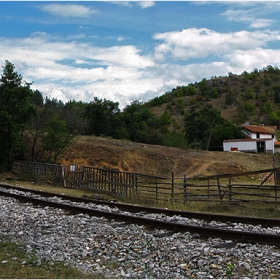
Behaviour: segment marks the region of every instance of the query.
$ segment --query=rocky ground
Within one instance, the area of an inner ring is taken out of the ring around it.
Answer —
[[[162,230],[151,231],[142,226],[122,223],[117,221],[109,221],[103,218],[91,217],[82,214],[76,215],[65,215],[64,211],[47,207],[43,208],[35,207],[30,204],[24,204],[13,199],[1,197],[0,202],[1,213],[0,220],[0,236],[7,236],[12,237],[12,241],[26,245],[29,252],[35,253],[39,258],[32,263],[28,260],[22,262],[22,265],[36,266],[41,264],[42,259],[52,262],[63,262],[67,265],[76,267],[83,271],[89,272],[96,277],[103,278],[141,279],[146,278],[176,279],[195,278],[201,279],[226,278],[251,278],[258,279],[279,278],[280,256],[279,248],[273,246],[253,244],[236,243],[229,240],[223,240],[215,238],[201,239],[196,234],[184,233],[169,234]],[[12,255],[6,259],[2,265],[13,261]],[[278,233],[280,229],[271,229]]]
[[[74,164],[104,168],[155,175],[164,176],[169,176],[173,171],[176,177],[186,175],[189,177],[203,175],[209,175],[225,173],[234,173],[272,168],[273,166],[273,155],[269,154],[252,154],[236,152],[217,152],[174,148],[155,145],[150,145],[119,140],[89,136],[78,136],[67,149],[64,155],[60,160],[60,164],[67,165]]]
[[[234,243],[230,241],[210,238],[206,240],[201,239],[197,236],[189,233],[181,233],[162,235],[163,231],[151,232],[142,226],[134,225],[127,225],[114,221],[82,215],[69,216],[56,209],[44,208],[35,208],[31,205],[19,203],[10,198],[0,198],[0,205],[1,212],[0,221],[0,236],[11,236],[15,242],[26,244],[29,251],[36,252],[39,258],[44,258],[51,262],[60,261],[102,278],[232,278],[280,278],[279,270],[280,264],[280,253],[277,247],[263,245]],[[157,175],[168,175],[173,171],[177,177],[186,174],[188,176],[243,172],[264,169],[273,167],[273,155],[198,151],[194,150],[184,150],[166,147],[142,144],[103,138],[78,136],[78,138],[70,145],[61,161],[63,165],[75,164]],[[4,179],[14,174],[4,173],[0,179]],[[40,265],[39,259],[32,265]],[[12,257],[5,260],[11,263]]]

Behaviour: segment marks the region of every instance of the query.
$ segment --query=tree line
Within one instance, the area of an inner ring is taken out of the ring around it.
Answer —
[[[43,97],[40,91],[31,89],[31,83],[26,82],[20,74],[15,70],[15,66],[9,61],[5,61],[0,81],[0,168],[10,168],[14,159],[57,163],[67,145],[78,135],[91,135],[124,139],[136,142],[184,148],[219,149],[222,145],[223,140],[240,136],[240,130],[230,122],[222,118],[218,110],[208,107],[185,115],[185,127],[177,131],[172,125],[173,120],[167,112],[163,112],[160,116],[156,116],[151,109],[151,104],[160,103],[164,99],[156,97],[148,103],[133,101],[121,111],[119,107],[119,103],[95,97],[88,103],[73,100],[64,103],[60,100]],[[193,95],[195,90],[193,86],[183,88],[184,93]]]

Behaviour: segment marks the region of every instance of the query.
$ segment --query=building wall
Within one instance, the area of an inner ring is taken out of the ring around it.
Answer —
[[[266,147],[266,152],[269,153],[274,153],[274,141],[272,140],[267,140],[265,141]]]
[[[241,141],[243,140],[238,141],[234,140],[236,141],[227,141],[223,142],[223,150],[226,151],[232,151],[232,148],[237,148],[238,151],[245,152],[250,152],[257,153],[257,141]],[[265,144],[265,149],[266,153],[274,153],[274,141],[271,139],[267,140],[264,140]]]
[[[243,129],[245,130],[242,130],[243,133],[249,137],[253,139],[257,139],[270,138],[274,138],[274,135],[270,134],[265,134],[259,133],[259,138],[257,138],[257,133],[251,132],[247,130]]]
[[[255,153],[257,152],[256,141],[234,141],[230,142],[226,141],[228,142],[223,142],[223,150],[226,151],[232,151],[232,148],[236,148],[239,150],[237,151],[255,152]]]

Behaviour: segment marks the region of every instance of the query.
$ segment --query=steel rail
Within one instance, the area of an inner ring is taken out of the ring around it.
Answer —
[[[173,210],[161,208],[149,207],[139,205],[125,204],[120,203],[101,200],[97,200],[85,198],[52,193],[32,189],[28,189],[20,187],[14,186],[8,184],[0,183],[0,186],[6,188],[14,189],[27,192],[26,191],[43,196],[50,197],[55,196],[65,200],[76,202],[91,203],[106,205],[112,207],[116,207],[121,210],[125,211],[134,212],[134,213],[138,212],[153,213],[164,214],[168,216],[179,216],[183,217],[188,218],[198,219],[206,221],[218,221],[228,223],[238,223],[256,225],[261,225],[264,227],[280,227],[280,219],[266,218],[249,217],[243,216],[238,216],[218,214],[195,212],[191,212],[179,210]]]
[[[49,201],[44,199],[40,199],[28,196],[21,195],[4,191],[0,191],[0,195],[18,199],[19,200],[25,202],[29,202],[38,205],[47,206],[66,210],[74,214],[82,213],[87,215],[94,216],[105,217],[109,219],[114,219],[132,223],[144,225],[148,226],[152,228],[160,228],[167,229],[171,231],[186,232],[195,233],[199,234],[202,238],[215,237],[228,240],[232,240],[241,242],[246,243],[254,243],[274,245],[280,245],[280,235],[276,234],[272,234],[256,233],[222,229],[203,227],[170,222],[147,218],[128,215],[106,211],[102,211],[94,209],[90,209],[85,207],[75,206],[67,204]]]

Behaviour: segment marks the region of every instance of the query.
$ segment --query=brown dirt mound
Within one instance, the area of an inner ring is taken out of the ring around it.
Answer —
[[[73,164],[123,171],[162,176],[170,176],[172,171],[177,177],[185,175],[188,177],[204,175],[208,175],[228,173],[234,173],[272,168],[273,166],[273,155],[269,154],[253,154],[234,152],[217,152],[175,148],[137,143],[122,140],[118,140],[89,136],[78,136],[67,149],[60,163],[67,166]]]

